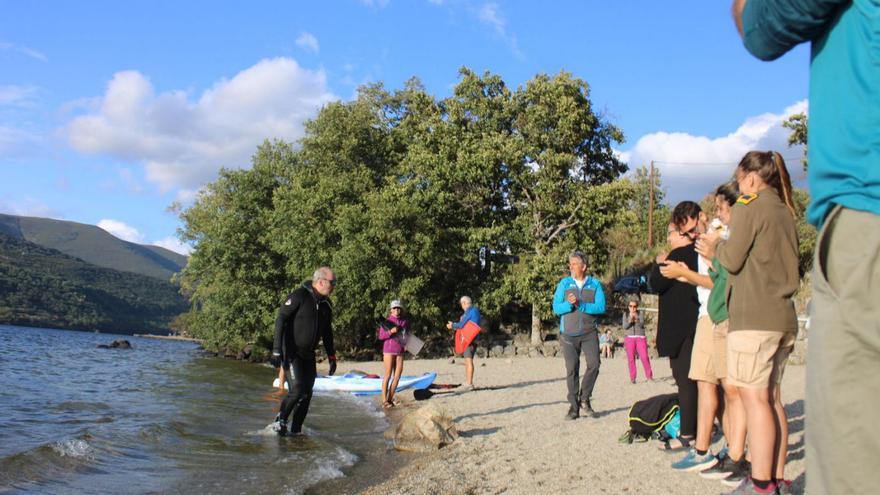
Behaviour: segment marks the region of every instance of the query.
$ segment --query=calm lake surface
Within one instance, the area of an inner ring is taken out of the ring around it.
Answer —
[[[282,397],[271,386],[275,373],[270,367],[206,357],[196,344],[126,336],[0,325],[0,493],[295,493],[355,493],[359,487],[388,474],[385,466],[398,459],[381,436],[389,424],[375,402],[341,394],[315,394],[305,428],[306,436],[278,438],[269,427]],[[133,350],[96,348],[122,338],[131,341]]]

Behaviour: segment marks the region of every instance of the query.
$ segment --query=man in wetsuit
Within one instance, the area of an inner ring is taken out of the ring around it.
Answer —
[[[275,420],[274,429],[281,435],[287,435],[287,418],[291,417],[290,432],[296,434],[301,433],[303,423],[307,414],[317,373],[315,353],[319,339],[322,340],[329,360],[329,375],[334,375],[336,368],[336,361],[331,324],[332,318],[332,310],[328,297],[336,287],[336,276],[328,266],[317,268],[312,278],[290,294],[280,308],[276,321],[273,350],[270,362],[273,366],[285,366],[288,394],[282,402],[280,411]]]

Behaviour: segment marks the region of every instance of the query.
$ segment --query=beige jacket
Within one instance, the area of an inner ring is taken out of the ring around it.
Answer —
[[[792,297],[799,287],[798,246],[795,221],[785,205],[772,188],[755,195],[742,195],[731,211],[730,238],[717,244],[716,255],[721,264],[729,271],[726,296],[729,312],[729,330],[757,330],[787,332],[797,332],[797,320]]]

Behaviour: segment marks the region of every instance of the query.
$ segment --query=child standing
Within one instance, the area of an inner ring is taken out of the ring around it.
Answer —
[[[782,157],[776,152],[752,152],[745,155],[736,169],[736,180],[742,195],[732,209],[728,240],[722,240],[717,232],[710,231],[698,240],[698,249],[707,257],[716,256],[721,265],[728,271],[727,295],[729,318],[728,343],[728,382],[737,387],[745,408],[751,456],[751,476],[743,481],[733,493],[773,493],[782,476],[787,445],[787,421],[779,397],[779,386],[787,358],[792,348],[797,327],[796,315],[792,298],[799,285],[798,248],[790,179]]]

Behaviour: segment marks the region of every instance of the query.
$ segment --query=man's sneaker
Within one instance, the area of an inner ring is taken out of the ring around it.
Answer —
[[[788,480],[780,479],[782,480],[776,480],[776,495],[788,495],[792,493],[792,481]]]
[[[770,495],[776,493],[776,487],[772,481],[766,490],[759,490],[754,484],[751,478],[747,475],[735,489],[726,495]]]
[[[707,452],[703,455],[699,455],[695,449],[692,447],[684,458],[671,464],[671,467],[676,470],[687,472],[696,471],[702,471],[715,465],[718,461],[716,457],[709,452]]]
[[[568,412],[565,417],[566,420],[574,420],[578,418],[579,417],[579,413],[577,408],[575,407],[570,407],[569,411]]]
[[[725,453],[720,453],[717,457],[717,463],[708,469],[704,470],[699,473],[700,476],[706,479],[722,480],[730,476],[734,470],[734,463]]]
[[[751,471],[751,463],[744,458],[739,461],[733,463],[733,468],[731,474],[720,481],[727,486],[736,487],[740,485],[745,479],[749,478]]]
[[[282,421],[279,413],[275,418],[272,427],[275,432],[280,436],[284,436],[287,435],[287,425],[286,421]]]
[[[592,418],[596,418],[598,416],[596,412],[591,408],[591,404],[589,400],[585,400],[580,402],[580,407],[584,412],[585,415]]]

